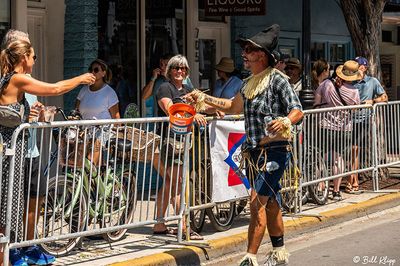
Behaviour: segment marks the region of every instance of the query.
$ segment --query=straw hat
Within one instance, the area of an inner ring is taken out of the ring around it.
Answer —
[[[342,79],[346,81],[351,81],[360,80],[362,77],[360,72],[359,71],[359,64],[355,61],[351,60],[344,62],[344,65],[340,65],[336,70],[336,74]]]
[[[230,58],[226,57],[222,57],[220,60],[220,61],[215,67],[215,69],[228,73],[232,73],[234,70],[235,69],[233,60]]]

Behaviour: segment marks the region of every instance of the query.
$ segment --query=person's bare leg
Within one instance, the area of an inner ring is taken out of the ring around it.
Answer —
[[[283,236],[284,234],[284,225],[283,221],[281,208],[280,208],[278,203],[274,198],[273,200],[269,200],[266,208],[267,222],[267,226],[268,232],[270,236]]]
[[[27,228],[26,226],[27,234],[27,240],[31,240],[34,239],[35,226],[39,219],[40,215],[40,209],[42,204],[44,200],[44,197],[41,197],[37,198],[30,198],[29,200],[28,207],[28,211],[27,216],[28,214]],[[24,221],[26,221],[26,217],[24,217]],[[36,223],[35,221],[35,215],[36,217]],[[37,211],[36,208],[36,204],[37,206]],[[23,214],[26,215],[26,213]]]
[[[171,183],[171,181],[169,175],[169,170],[168,168],[166,169],[163,161],[159,159],[159,153],[155,153],[154,156],[153,164],[153,168],[158,172],[160,176],[164,176],[163,180],[163,184],[162,188],[159,189],[157,193],[156,204],[156,218],[160,218],[164,216],[168,206],[169,202],[170,194],[169,194]],[[158,232],[162,232],[166,230],[167,230],[167,226],[163,223],[154,224],[153,231]]]
[[[358,146],[353,146],[352,149],[352,170],[358,170],[360,162],[359,161],[359,151]],[[350,179],[349,182],[353,189],[354,188],[358,188],[359,184],[358,183],[358,174],[352,174]]]
[[[258,195],[254,190],[251,191],[250,214],[251,214],[249,227],[248,230],[248,245],[247,252],[253,254],[257,254],[260,245],[264,235],[267,223],[267,219],[265,207],[268,200],[268,196],[262,196]]]

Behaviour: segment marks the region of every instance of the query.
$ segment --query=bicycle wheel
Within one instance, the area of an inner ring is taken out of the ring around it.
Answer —
[[[204,192],[199,191],[198,180],[199,180],[199,176],[197,172],[193,170],[191,174],[189,199],[189,206],[193,206],[200,205],[202,204],[202,200],[204,197],[200,198],[203,193]],[[199,209],[191,211],[190,212],[190,224],[191,230],[196,231],[194,232],[200,233],[202,230],[204,225],[206,212],[204,208],[203,209]],[[196,187],[192,184],[195,183]],[[196,180],[195,182],[192,180]]]
[[[312,180],[317,180],[327,176],[327,167],[320,153],[317,149],[313,149],[312,152],[308,152],[308,163],[309,171],[312,175]],[[308,186],[308,191],[311,199],[315,203],[319,205],[323,205],[327,203],[329,192],[329,181],[319,182],[319,183]]]
[[[282,205],[283,209],[290,213],[294,212],[296,209],[298,192],[297,194],[298,184],[298,179],[300,175],[300,171],[297,166],[291,165],[288,167],[290,168],[285,170],[283,177],[281,181],[282,191],[281,189]]]
[[[128,172],[124,172],[122,182],[119,180],[119,176],[114,176],[114,192],[108,197],[107,202],[107,214],[108,218],[106,224],[110,226],[115,226],[132,223],[133,218],[136,204],[137,203],[133,201],[136,199],[135,195],[136,191],[135,187],[136,181],[136,177],[131,174],[130,176]],[[114,231],[107,233],[103,234],[103,238],[109,242],[113,242],[121,240],[125,235],[128,229],[119,229],[121,230]]]
[[[248,201],[247,199],[243,199],[239,201],[236,201],[236,211],[235,215],[237,216],[238,215],[244,210],[247,205]]]
[[[235,216],[236,208],[236,203],[234,202],[228,202],[224,203],[220,203],[216,204],[213,208],[209,208],[205,210],[214,228],[218,231],[225,231],[231,228]]]
[[[39,238],[53,237],[60,236],[70,233],[80,232],[85,230],[86,220],[88,214],[87,203],[87,196],[85,192],[81,193],[77,189],[77,184],[74,184],[72,180],[64,176],[59,176],[57,180],[54,177],[49,180],[47,200],[42,205],[40,209],[40,216],[37,229],[38,231]],[[68,254],[79,242],[81,237],[58,240],[41,244],[41,247],[48,253],[55,256],[60,256]],[[43,225],[42,227],[38,225]]]

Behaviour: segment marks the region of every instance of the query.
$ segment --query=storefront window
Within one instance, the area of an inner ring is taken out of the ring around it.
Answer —
[[[313,42],[311,46],[311,60],[314,61],[318,60],[319,59],[326,59],[325,52],[325,43],[321,43]]]
[[[225,22],[225,16],[206,16],[205,13],[205,1],[207,0],[198,0],[198,15],[199,21],[212,22]]]
[[[120,110],[122,115],[125,108],[129,103],[135,103],[140,107],[140,101],[137,84],[139,73],[138,75],[137,62],[138,58],[137,51],[138,38],[137,33],[137,19],[136,15],[137,5],[137,0],[100,0],[98,6],[98,57],[106,61],[113,72],[113,77],[111,85],[117,92],[120,103]]]
[[[0,40],[2,40],[5,34],[10,28],[10,0],[0,0]]]
[[[145,58],[146,66],[146,75],[147,79],[150,79],[153,69],[158,68],[160,59],[163,55],[172,54],[170,55],[184,54],[184,5],[182,0],[159,1],[157,0],[147,0],[145,8],[146,12],[145,19],[145,37],[145,50],[146,54]],[[146,108],[146,116],[154,116],[154,97],[152,96],[147,99],[145,104]]]
[[[346,45],[344,44],[330,44],[330,60],[328,60],[332,63],[340,64],[345,62],[346,60]]]

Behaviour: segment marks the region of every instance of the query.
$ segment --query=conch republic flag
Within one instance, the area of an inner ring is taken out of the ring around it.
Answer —
[[[238,167],[240,163],[241,155],[241,145],[245,140],[244,121],[213,121],[208,125],[209,133],[212,175],[213,176],[212,199],[215,202],[222,202],[233,199],[245,197],[249,195],[247,190],[250,189],[249,182],[245,175],[245,171],[240,171]]]

